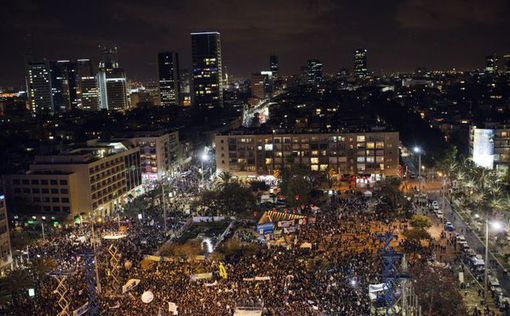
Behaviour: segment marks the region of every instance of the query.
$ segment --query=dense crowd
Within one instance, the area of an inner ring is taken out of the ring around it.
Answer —
[[[241,245],[251,245],[239,254],[224,256],[206,256],[205,260],[187,260],[183,258],[145,264],[144,255],[154,254],[169,237],[163,234],[161,220],[149,217],[139,220],[123,220],[119,223],[115,221],[95,225],[95,233],[99,236],[118,232],[120,226],[127,236],[117,240],[104,240],[96,247],[102,290],[98,295],[101,315],[170,315],[169,302],[176,303],[180,315],[232,315],[236,307],[245,306],[263,308],[265,315],[369,315],[371,306],[368,294],[368,285],[381,283],[383,265],[380,253],[385,244],[380,237],[390,233],[397,236],[391,245],[404,250],[400,235],[409,228],[406,221],[395,216],[394,212],[381,212],[373,206],[378,197],[370,199],[353,193],[339,198],[333,198],[323,203],[320,209],[308,207],[300,208],[299,212],[316,219],[303,225],[296,231],[285,236],[285,246],[270,246],[256,238],[254,224],[239,223],[229,237],[238,240]],[[73,310],[88,302],[83,253],[90,248],[91,224],[84,224],[80,227],[67,230],[38,243],[29,249],[30,258],[54,258],[58,265],[54,273],[66,274],[71,305],[69,309]],[[18,296],[8,315],[16,315],[16,311],[23,310],[26,315],[53,315],[58,313],[57,296],[53,291],[57,285],[55,277],[45,273],[37,278],[36,297],[30,299],[26,294]],[[197,183],[186,184],[188,180],[197,178],[197,174],[189,173],[189,179],[185,176],[172,184],[182,188],[169,205],[168,228],[175,233],[181,230],[188,217],[182,212],[190,196],[197,194]],[[113,243],[119,249],[119,286],[131,279],[139,279],[141,284],[122,295],[119,287],[114,289],[112,279],[108,272],[110,256],[107,249]],[[198,281],[190,279],[190,275],[212,272],[212,278]],[[142,302],[141,294],[150,290],[155,298],[149,303]],[[226,279],[219,276],[220,259],[224,264],[228,275]],[[299,247],[307,243],[312,247]]]

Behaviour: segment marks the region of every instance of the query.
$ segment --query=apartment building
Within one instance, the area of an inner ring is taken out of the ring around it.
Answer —
[[[7,212],[5,200],[5,196],[0,191],[0,271],[7,267],[12,263],[12,255],[10,239]]]
[[[117,207],[125,203],[130,194],[135,196],[141,185],[140,154],[139,149],[128,143],[101,143],[96,140],[88,142],[85,146],[64,151],[54,155],[36,156],[28,171],[22,174],[11,174],[3,176],[7,197],[7,203],[12,213],[19,216],[48,215],[62,218],[85,214],[109,215]]]
[[[491,169],[506,169],[510,167],[510,124],[492,123],[487,123],[482,126],[470,126],[470,154],[474,162],[479,166]]]
[[[217,170],[220,172],[226,170],[237,176],[249,176],[272,175],[286,166],[293,164],[303,164],[309,166],[311,171],[324,171],[333,170],[340,175],[350,175],[361,176],[375,179],[381,176],[399,176],[399,132],[366,132],[344,133],[305,133],[297,134],[283,133],[261,134],[250,134],[243,131],[234,131],[227,134],[215,136]]]
[[[164,130],[160,130],[156,131],[140,131],[129,133],[123,136],[133,145],[140,148],[140,154],[142,175],[144,182],[157,180],[160,176],[167,172],[170,172],[178,163],[180,149],[179,140],[179,135],[178,131],[169,132]]]

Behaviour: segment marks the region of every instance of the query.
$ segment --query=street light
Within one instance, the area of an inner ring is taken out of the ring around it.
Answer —
[[[502,222],[498,221],[490,221],[489,223],[489,219],[488,212],[486,217],[485,224],[485,258],[484,281],[484,303],[487,304],[488,292],[488,263],[489,257],[488,259],[489,249],[489,227],[496,231],[496,232],[501,231],[504,229],[504,225]]]
[[[416,146],[413,149],[414,153],[418,154],[419,161],[418,174],[418,178],[421,178],[421,170],[422,168],[421,163],[421,159],[422,149],[420,147]]]
[[[204,167],[204,162],[207,162],[209,159],[208,152],[207,154],[207,149],[204,149],[203,153],[200,156],[201,165],[202,177],[202,184],[204,184],[204,176],[205,172]]]

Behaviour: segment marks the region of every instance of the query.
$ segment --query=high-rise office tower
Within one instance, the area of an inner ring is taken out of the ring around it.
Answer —
[[[488,73],[492,74],[497,72],[498,66],[497,68],[498,59],[496,55],[494,54],[492,55],[486,56],[486,60],[485,71]]]
[[[278,56],[272,55],[271,55],[269,59],[270,67],[270,71],[272,72],[272,76],[274,77],[278,77],[279,73],[279,60]]]
[[[368,76],[367,59],[367,50],[365,49],[356,49],[354,55],[354,75],[359,78],[364,78]]]
[[[77,97],[76,66],[75,62],[68,60],[58,60],[58,61],[50,63],[51,79],[54,112],[65,112],[77,107],[78,103]]]
[[[505,73],[508,75],[510,75],[510,53],[503,55],[503,59],[504,63]]]
[[[182,103],[183,106],[190,106],[191,104],[191,75],[189,70],[187,69],[180,69],[180,76],[179,80],[180,90],[180,99]]]
[[[127,81],[125,71],[121,68],[119,66],[117,59],[117,48],[115,47],[111,49],[104,49],[103,54],[103,58],[99,65],[99,70],[97,77],[100,98],[99,99],[100,108],[108,110],[121,111],[128,109],[127,88]]]
[[[310,84],[318,84],[323,81],[323,64],[317,59],[311,59],[307,61],[307,82]]]
[[[180,105],[180,97],[179,74],[179,63],[178,54],[174,52],[162,52],[158,54],[159,85],[159,90],[161,105],[164,106]]]
[[[10,235],[8,223],[7,210],[5,200],[5,196],[0,190],[0,271],[7,267],[9,267],[12,262],[12,252],[11,248]],[[2,182],[0,184],[3,188]]]
[[[51,74],[49,64],[45,61],[29,61],[26,66],[26,81],[29,103],[31,111],[38,113],[54,113],[53,99],[52,95]]]
[[[98,110],[99,94],[98,87],[93,64],[90,59],[77,59],[77,90],[78,108],[85,110]]]
[[[200,109],[205,110],[211,110],[223,107],[222,59],[221,50],[220,32],[201,32],[199,33],[191,33],[192,49],[193,85],[193,104]]]
[[[262,71],[258,73],[253,73],[251,77],[251,84],[250,86],[252,98],[262,99],[266,98],[271,97],[272,91],[272,71]]]

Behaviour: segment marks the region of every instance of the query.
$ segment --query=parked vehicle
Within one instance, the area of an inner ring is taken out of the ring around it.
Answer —
[[[455,231],[455,229],[454,225],[450,222],[448,220],[444,226],[444,230],[451,232]]]

